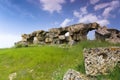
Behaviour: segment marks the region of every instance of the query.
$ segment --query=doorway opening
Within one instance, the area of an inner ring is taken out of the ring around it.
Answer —
[[[87,35],[87,40],[95,40],[95,30],[91,30],[93,31],[89,31]]]

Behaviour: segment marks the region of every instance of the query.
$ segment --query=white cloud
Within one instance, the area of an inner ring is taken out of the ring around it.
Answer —
[[[108,25],[109,24],[109,20],[106,19],[100,15],[98,16],[94,14],[90,13],[88,13],[87,8],[88,7],[82,7],[81,6],[80,11],[74,11],[73,14],[77,19],[78,17],[78,22],[81,23],[89,23],[96,22],[100,24],[101,26]]]
[[[74,16],[79,18],[88,13],[87,8],[85,5],[84,7],[82,7],[81,6],[80,11],[81,12],[75,11],[73,13]]]
[[[92,14],[88,14],[84,16],[79,19],[80,24],[81,23],[84,23],[95,22],[97,21],[97,16]]]
[[[71,3],[75,2],[75,0],[70,0]]]
[[[94,10],[99,10],[104,8],[110,5],[108,4],[110,3],[100,3],[102,4],[95,5]]]
[[[109,17],[111,15],[110,12],[115,10],[116,8],[120,7],[120,1],[116,1],[118,0],[110,2],[108,7],[104,9],[103,13],[102,14],[105,18]]]
[[[113,1],[105,3],[102,3],[95,6],[94,8],[95,12],[97,10],[105,9],[104,10],[102,14],[105,18],[109,17],[111,14],[109,13],[113,11],[117,8],[120,7],[120,1],[116,0]]]
[[[20,39],[21,37],[16,35],[10,34],[0,34],[0,48],[8,48],[13,46],[15,42],[16,42],[20,40],[22,39]]]
[[[82,17],[81,16],[79,12],[75,10],[73,13],[74,16],[80,18],[78,17]]]
[[[92,13],[89,13],[87,9],[87,7],[84,7],[80,8],[80,11],[74,11],[73,14],[77,19],[78,17],[78,22],[83,23],[89,23],[96,22],[100,24],[102,26],[104,26],[110,24],[109,20],[105,17],[107,17],[111,15],[110,12],[119,7],[120,7],[120,5],[118,4],[120,4],[118,0],[114,1],[112,1],[108,3],[104,3],[97,5],[94,7],[95,11],[98,10],[105,8],[102,14],[103,15],[100,15],[98,16]],[[90,0],[93,1],[92,4],[94,3],[95,4],[94,0]]]
[[[43,10],[48,11],[51,13],[55,12],[53,11],[60,12],[62,9],[62,4],[65,3],[65,0],[40,0],[40,1],[42,4]]]
[[[97,15],[92,14],[88,14],[83,17],[79,18],[79,22],[82,23],[88,23],[97,22],[98,23],[102,26],[104,26],[109,24],[109,21],[108,20],[103,18],[103,19],[100,17],[95,16]]]
[[[101,20],[97,20],[98,23],[103,26],[110,24],[110,23],[107,19],[103,19]]]
[[[68,25],[72,20],[73,19],[69,19],[67,18],[59,25],[62,27],[64,27]]]
[[[106,17],[110,16],[110,12],[114,9],[112,7],[109,7],[105,8],[105,9],[102,15],[105,17]]]
[[[91,4],[95,4],[101,0],[90,0],[90,1]]]
[[[80,10],[82,14],[87,14],[87,7],[85,6],[83,7],[81,7]]]
[[[115,8],[120,7],[120,1],[116,0],[115,1],[107,2],[108,3],[103,3],[99,4],[94,7],[95,10],[99,10],[104,8],[109,7]]]
[[[118,0],[114,0],[116,1],[113,1],[110,3],[112,7],[117,8],[115,7],[120,7],[120,1]]]

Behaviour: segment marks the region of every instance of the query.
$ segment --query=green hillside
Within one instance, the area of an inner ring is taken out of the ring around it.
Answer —
[[[97,47],[117,46],[120,46],[120,44],[111,44],[106,42],[90,41],[85,41],[71,47],[64,45],[61,47],[56,45],[56,46],[45,45],[41,46],[34,46],[19,48],[1,49],[0,50],[0,80],[9,80],[9,75],[12,73],[17,73],[17,75],[15,79],[13,80],[62,80],[62,77],[66,71],[70,68],[77,70],[83,73],[84,73],[83,55],[82,52],[84,48]],[[119,71],[119,75],[118,72],[117,73],[118,75],[112,75],[112,77],[119,76],[120,72]],[[99,76],[98,78],[100,79]],[[109,75],[108,77],[110,77]]]

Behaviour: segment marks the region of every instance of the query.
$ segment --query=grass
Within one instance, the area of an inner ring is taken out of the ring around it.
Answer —
[[[115,46],[120,46],[120,44],[111,44],[106,42],[90,41],[84,41],[74,46],[70,47],[63,48],[56,46],[48,46],[46,45],[42,46],[38,46],[18,48],[2,49],[0,51],[0,80],[9,80],[9,78],[8,78],[10,74],[15,72],[17,73],[17,77],[13,80],[62,80],[62,78],[65,72],[70,68],[77,70],[83,73],[85,73],[84,67],[83,52],[82,52],[84,48],[100,47]],[[120,73],[118,69],[119,68],[115,68],[118,70],[113,72],[117,75],[111,74],[110,74],[106,77],[112,79],[110,76],[118,77]],[[100,79],[99,76],[98,79]]]

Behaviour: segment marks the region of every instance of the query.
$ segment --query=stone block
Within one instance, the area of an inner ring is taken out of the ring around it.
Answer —
[[[114,68],[118,62],[119,60],[120,62],[120,47],[109,47],[107,48],[96,48],[84,49],[84,54],[85,66],[85,70],[87,75],[96,76],[101,74],[106,75],[107,74],[114,69]]]

